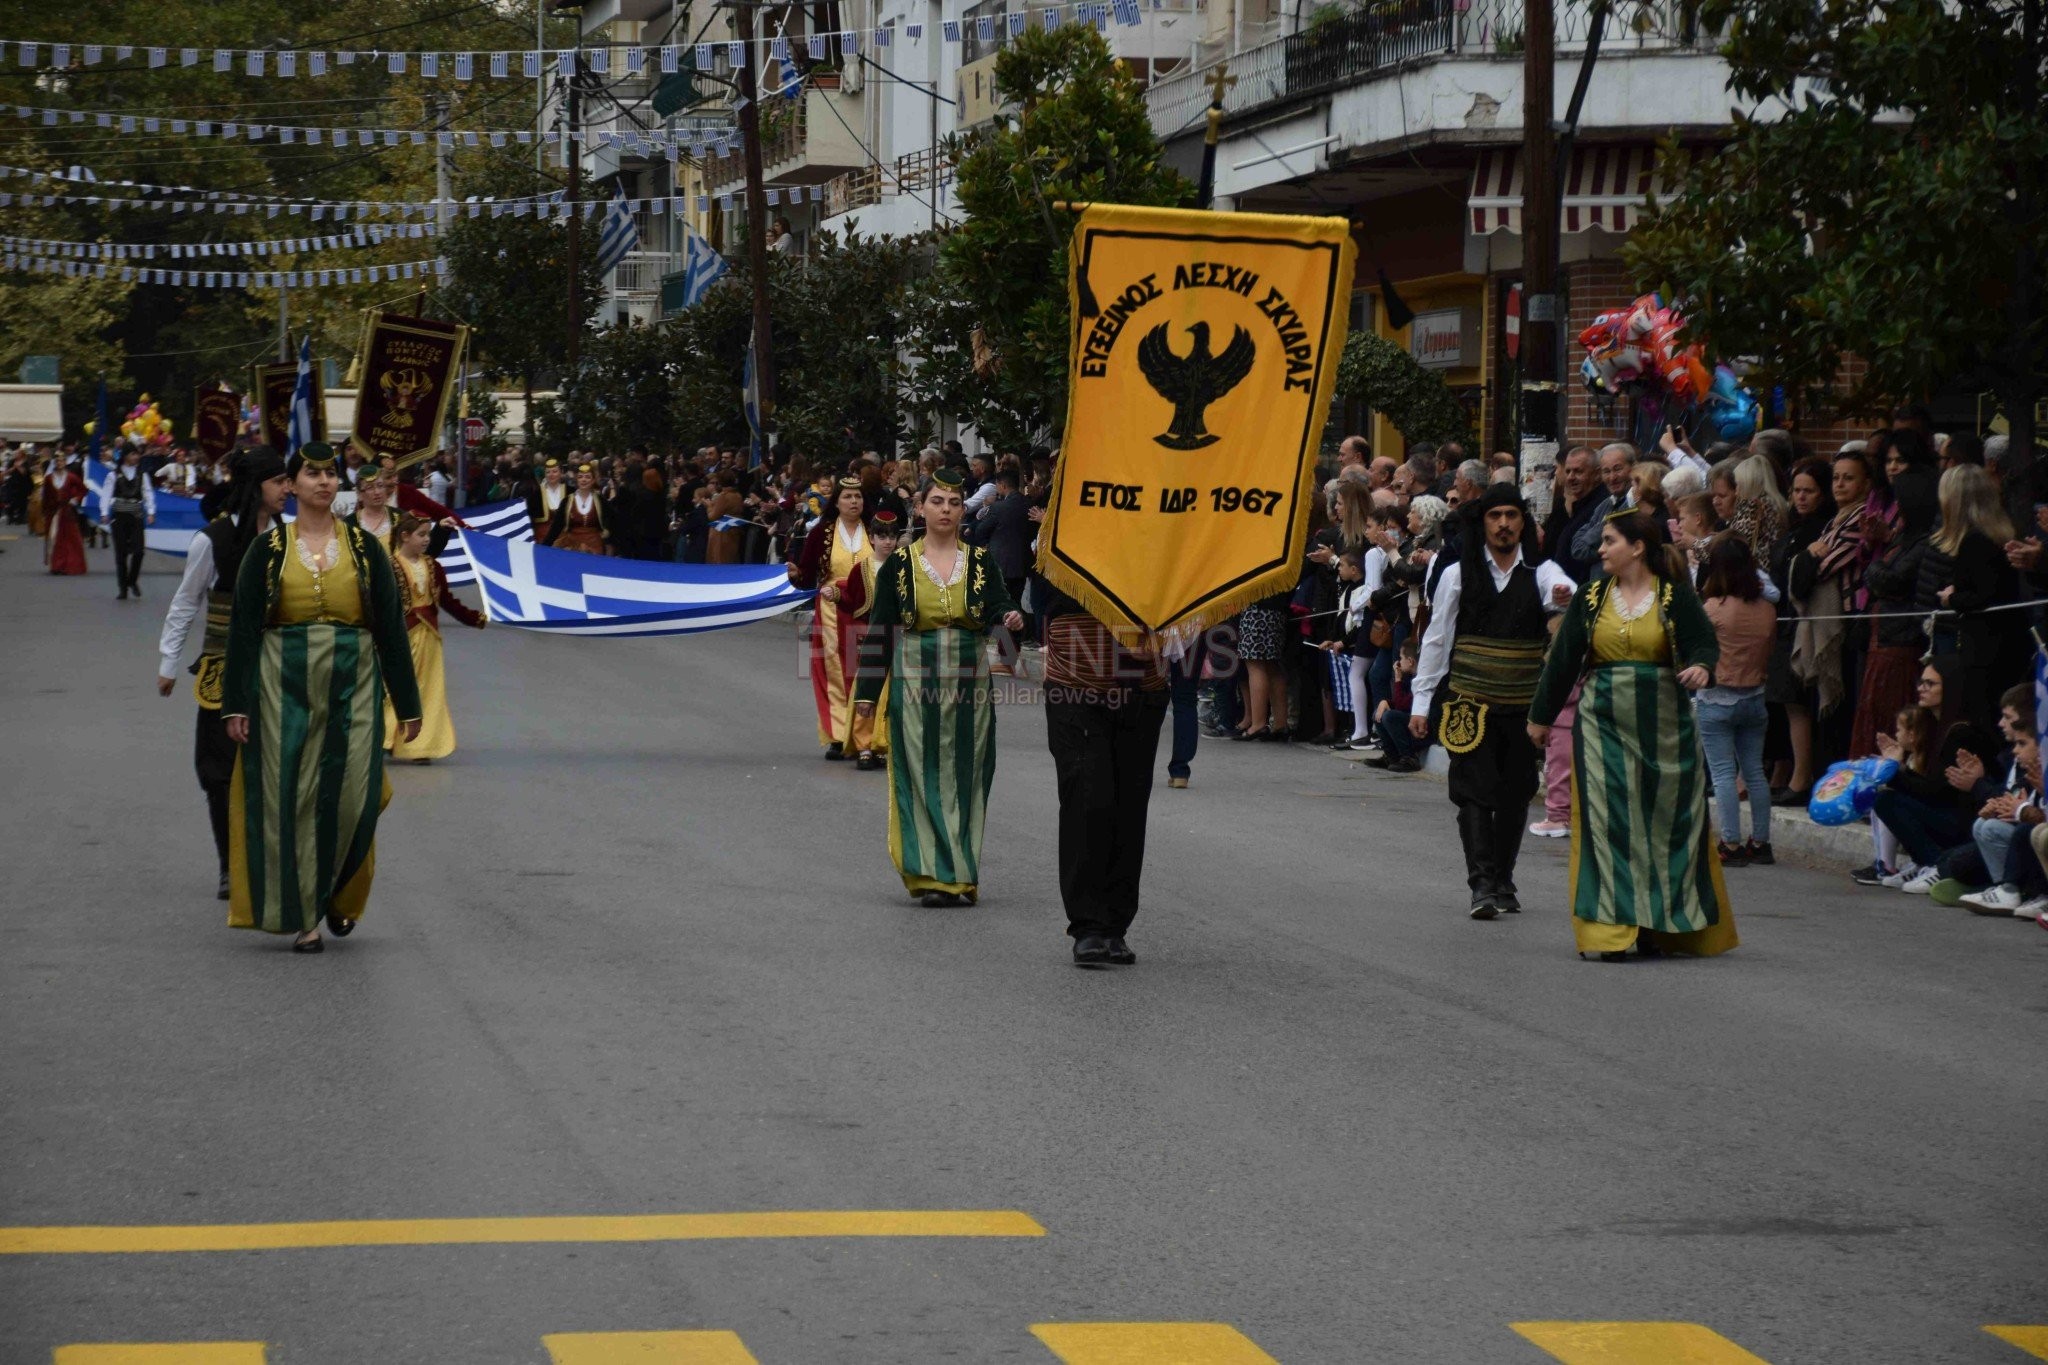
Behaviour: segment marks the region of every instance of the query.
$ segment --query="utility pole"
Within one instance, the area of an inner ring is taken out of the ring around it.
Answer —
[[[744,56],[736,75],[740,104],[737,119],[743,145],[748,226],[748,255],[753,291],[753,337],[756,383],[761,419],[765,428],[774,410],[776,389],[768,284],[767,230],[762,147],[760,143],[756,75],[754,67],[753,10],[757,0],[734,0],[736,32]]]
[[[579,284],[582,217],[580,205],[582,154],[580,138],[580,96],[582,61],[579,40],[565,97],[564,148],[568,163],[568,183],[566,198],[569,209],[567,240],[567,359],[572,369],[580,357],[581,305]]]
[[[438,134],[447,128],[449,121],[448,107],[440,95],[429,96],[430,117],[436,132],[436,211],[437,237],[445,244],[452,216],[452,204],[450,198],[450,171],[451,147],[440,140]]]
[[[278,320],[277,331],[278,359],[280,363],[287,363],[291,360],[288,325],[288,291],[281,285],[278,290]]]
[[[1560,190],[1556,167],[1554,88],[1555,38],[1553,0],[1525,0],[1524,139],[1522,156],[1523,208],[1523,324],[1521,344],[1521,432],[1519,470],[1526,477],[1535,473],[1546,486],[1558,460],[1561,431],[1559,364],[1560,317],[1557,291]]]

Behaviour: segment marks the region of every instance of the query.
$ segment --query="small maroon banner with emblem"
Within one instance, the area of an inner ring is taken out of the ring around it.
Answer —
[[[298,368],[296,362],[252,365],[259,411],[261,415],[260,441],[282,455],[288,448],[292,400],[296,385]],[[313,372],[313,398],[312,409],[314,440],[324,442],[328,440],[324,390],[317,366]]]
[[[217,385],[196,390],[195,399],[194,437],[201,452],[210,460],[219,460],[232,451],[235,445],[241,418],[241,397],[231,390]]]
[[[419,318],[377,314],[371,320],[362,356],[351,442],[372,464],[388,456],[401,468],[435,453],[470,329],[458,324]]]

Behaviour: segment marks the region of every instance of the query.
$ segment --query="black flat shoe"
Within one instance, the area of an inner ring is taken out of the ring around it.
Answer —
[[[824,756],[829,761],[845,761],[847,757],[842,744],[836,742],[829,745],[826,750]]]
[[[856,759],[856,768],[861,771],[872,771],[882,766],[880,760],[871,752],[861,752]]]
[[[1274,731],[1268,730],[1258,737],[1266,742],[1287,743],[1292,742],[1293,735],[1291,730],[1284,730]]]
[[[1266,739],[1271,732],[1263,728],[1247,731],[1241,730],[1232,732],[1229,737],[1235,741],[1257,741]]]
[[[1604,963],[1626,963],[1629,955],[1624,951],[1619,952],[1603,952],[1598,955],[1600,961]]]
[[[1135,964],[1137,960],[1135,953],[1121,936],[1112,936],[1108,941],[1109,961],[1114,965],[1126,966]]]
[[[920,904],[925,908],[953,908],[962,904],[962,898],[954,893],[939,891],[927,891],[920,897]]]
[[[1803,790],[1784,788],[1774,789],[1771,794],[1770,805],[1775,808],[1790,808],[1807,806],[1811,793],[1811,787]]]
[[[324,952],[324,940],[316,936],[310,940],[300,941],[294,941],[291,947],[291,952],[304,954]]]
[[[1078,937],[1073,943],[1073,959],[1076,965],[1089,967],[1112,965],[1114,961],[1111,940],[1100,934],[1091,934]]]
[[[217,894],[217,899],[224,901],[229,900],[231,896],[230,876],[226,873],[221,873]]]
[[[337,938],[347,937],[353,930],[356,925],[356,921],[338,917],[331,912],[324,916],[324,922],[329,931]]]
[[[1748,861],[1752,865],[1770,866],[1775,864],[1774,852],[1770,843],[1759,843],[1752,839],[1744,845]]]

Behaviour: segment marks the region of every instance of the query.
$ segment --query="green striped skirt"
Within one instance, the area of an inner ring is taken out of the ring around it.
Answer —
[[[1678,934],[1696,933],[1720,923],[1728,911],[1707,817],[1709,785],[1689,701],[1670,667],[1635,661],[1596,666],[1586,677],[1574,727],[1575,788],[1570,869],[1571,912],[1580,920]]]
[[[983,636],[980,632],[948,627],[922,632],[897,630],[889,684],[888,713],[892,728],[889,761],[891,795],[889,845],[894,864],[910,892],[943,891],[972,896],[977,890],[985,813],[995,765],[995,717]]]
[[[346,920],[360,917],[374,875],[374,838],[378,817],[388,795],[383,766],[383,686],[373,636],[363,628],[330,623],[307,623],[267,628],[262,638],[256,711],[240,753],[231,791],[231,925],[287,934],[313,929],[329,911]]]

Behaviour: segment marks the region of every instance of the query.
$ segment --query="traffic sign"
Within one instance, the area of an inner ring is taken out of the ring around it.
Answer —
[[[483,444],[487,435],[487,424],[481,417],[469,417],[462,420],[462,437],[466,448],[475,449]]]

